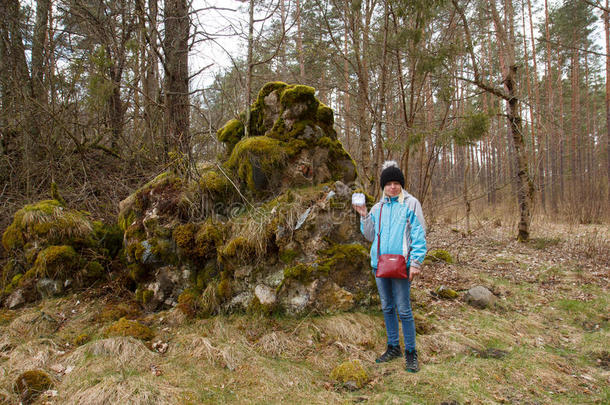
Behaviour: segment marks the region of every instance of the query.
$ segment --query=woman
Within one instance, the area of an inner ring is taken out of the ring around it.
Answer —
[[[383,193],[380,201],[367,213],[366,206],[353,206],[361,216],[361,231],[367,240],[372,241],[370,255],[374,275],[377,268],[378,254],[402,254],[405,258],[408,271],[408,279],[375,277],[383,311],[387,335],[387,350],[375,361],[380,363],[389,361],[401,356],[398,327],[397,312],[401,321],[404,334],[406,370],[414,373],[419,371],[418,358],[415,343],[415,326],[410,303],[410,288],[412,280],[418,275],[426,253],[425,224],[420,203],[417,199],[404,190],[404,175],[395,161],[386,161],[383,165],[380,179],[380,183]],[[379,251],[377,251],[379,237]]]

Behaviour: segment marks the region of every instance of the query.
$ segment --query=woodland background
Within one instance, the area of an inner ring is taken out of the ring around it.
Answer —
[[[370,193],[379,193],[375,183],[382,160],[397,159],[407,175],[407,189],[421,200],[428,218],[444,215],[446,223],[462,220],[469,231],[472,212],[502,211],[519,223],[519,236],[527,239],[531,215],[584,224],[608,221],[610,167],[610,121],[608,0],[549,1],[545,0],[263,0],[235,1],[139,0],[5,0],[0,3],[0,229],[4,229],[22,204],[45,198],[53,181],[69,204],[108,221],[116,215],[119,201],[156,175],[172,167],[189,174],[199,160],[213,160],[222,149],[215,132],[246,109],[264,83],[277,80],[314,86],[319,99],[335,110],[335,124],[340,140],[356,161],[363,185]]]

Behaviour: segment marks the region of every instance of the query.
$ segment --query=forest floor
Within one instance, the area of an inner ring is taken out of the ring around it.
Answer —
[[[0,403],[19,403],[13,384],[23,370],[43,369],[53,378],[53,388],[37,398],[34,403],[79,404],[317,403],[464,404],[553,404],[610,403],[610,228],[606,225],[564,225],[548,223],[535,224],[531,242],[517,243],[511,230],[490,222],[481,224],[469,235],[450,229],[450,225],[435,224],[429,234],[429,248],[449,250],[456,262],[427,265],[421,278],[413,284],[413,308],[423,332],[417,338],[421,369],[417,375],[405,372],[403,359],[380,365],[373,361],[385,348],[385,329],[380,309],[337,314],[312,314],[301,318],[230,315],[190,320],[176,310],[150,314],[136,312],[131,315],[152,328],[156,336],[147,342],[129,338],[104,338],[104,329],[127,311],[119,298],[100,289],[82,292],[13,311],[0,310]],[[499,298],[489,309],[475,309],[461,300],[441,300],[431,292],[443,284],[461,293],[477,284],[487,287]],[[362,389],[340,383],[330,378],[331,371],[342,362],[358,359],[368,375]]]

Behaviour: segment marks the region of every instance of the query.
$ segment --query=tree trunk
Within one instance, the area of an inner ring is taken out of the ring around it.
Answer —
[[[170,144],[169,151],[179,154],[173,158],[180,161],[180,169],[186,176],[190,175],[190,166],[192,162],[189,127],[189,87],[188,54],[189,23],[188,6],[187,0],[165,0],[165,33],[164,44],[166,71],[166,123]]]
[[[251,114],[250,107],[251,103],[252,81],[253,60],[254,32],[254,0],[250,0],[249,5],[249,22],[247,59],[246,84],[246,104],[245,108],[246,110],[245,137],[249,137],[251,132]]]
[[[381,83],[380,82],[378,114],[376,125],[376,132],[374,160],[372,170],[374,181],[372,186],[376,196],[380,188],[379,179],[377,175],[380,171],[382,157],[383,143],[384,138],[382,133],[383,127],[383,119],[386,102],[386,88],[387,68],[388,24],[388,5],[386,1],[384,8],[383,40],[382,49],[382,57],[380,69]]]
[[[541,122],[540,115],[541,104],[540,97],[540,92],[538,82],[537,57],[535,40],[533,28],[533,23],[531,5],[531,0],[527,0],[530,32],[532,51],[533,73],[533,88],[534,92],[535,108],[530,107],[537,113],[532,118],[532,124],[535,130],[536,137],[534,141],[537,145],[537,155],[535,164],[538,168],[538,187],[540,195],[540,200],[542,208],[545,209],[546,203],[545,171],[546,159],[544,159],[545,153],[545,144],[544,140],[546,131],[542,131],[540,123]]]
[[[607,169],[608,195],[610,200],[610,22],[609,1],[606,0],[605,4],[605,8],[603,16],[604,20],[605,36],[606,58],[605,64],[606,70],[606,92],[605,96],[606,116],[606,132],[607,142],[606,147]]]
[[[301,20],[300,16],[301,10],[301,4],[300,0],[296,0],[296,7],[297,29],[297,48],[299,65],[300,77],[300,83],[303,84],[305,83],[305,75],[304,56],[302,39]]]

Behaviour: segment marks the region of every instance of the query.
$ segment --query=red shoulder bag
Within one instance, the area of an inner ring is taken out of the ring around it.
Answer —
[[[380,255],[380,239],[381,217],[383,206],[383,202],[380,208],[378,233],[377,238],[378,244],[377,248],[378,260],[376,273],[376,277],[383,278],[394,278],[405,279],[409,277],[405,257],[399,254],[386,254]]]

